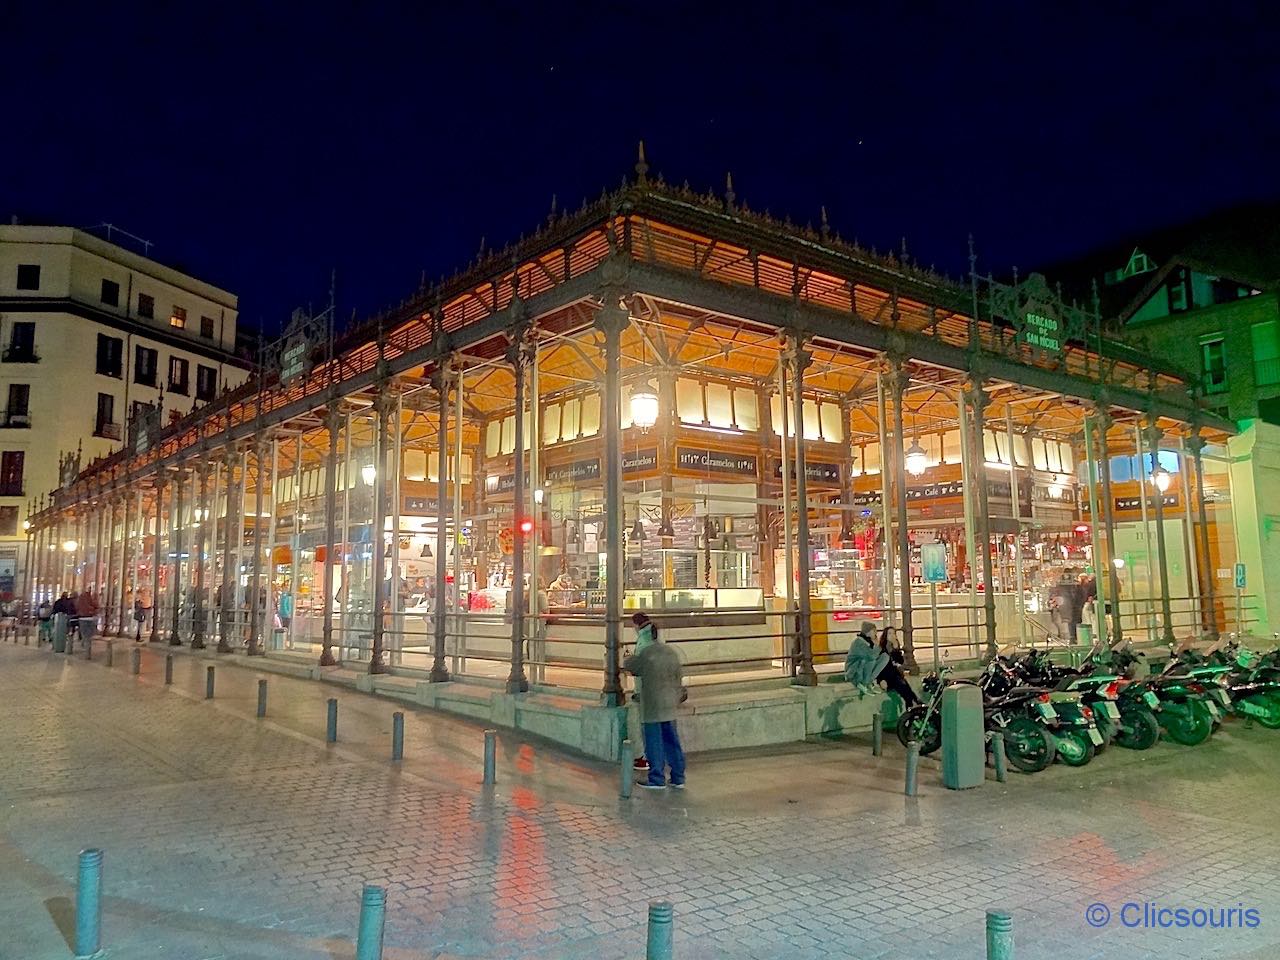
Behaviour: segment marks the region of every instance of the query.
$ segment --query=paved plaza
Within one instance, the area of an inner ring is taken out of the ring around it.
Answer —
[[[538,744],[500,737],[496,788],[481,787],[481,729],[462,720],[330,686],[227,665],[218,668],[215,700],[204,700],[206,658],[176,655],[174,684],[163,685],[163,647],[145,649],[140,678],[129,673],[126,641],[117,641],[114,667],[106,667],[100,643],[93,663],[5,643],[0,652],[0,959],[68,958],[77,850],[96,845],[106,850],[104,943],[115,958],[351,958],[362,881],[388,887],[387,958],[504,958],[636,960],[644,956],[645,902],[668,897],[675,906],[679,960],[982,957],[984,910],[995,905],[1012,910],[1019,958],[1272,958],[1280,955],[1280,828],[1275,797],[1280,778],[1280,734],[1233,723],[1199,749],[1162,744],[1145,755],[1113,749],[1082,771],[1062,767],[957,794],[940,788],[937,763],[923,762],[919,799],[902,796],[902,753],[894,742],[875,760],[866,742],[845,740],[764,753],[691,758],[688,789],[617,799],[617,772]],[[1084,919],[1089,904],[1106,903],[1116,915],[1127,900],[1176,907],[1255,907],[1262,921],[1256,929],[1209,930],[1093,928]],[[406,760],[398,768],[389,762],[391,715],[406,708]],[[324,743],[325,699],[340,699],[340,742]],[[257,679],[269,676],[269,717],[255,719]]]

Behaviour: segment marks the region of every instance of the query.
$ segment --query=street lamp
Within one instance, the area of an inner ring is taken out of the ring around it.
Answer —
[[[630,400],[630,406],[632,423],[642,431],[647,431],[655,426],[659,411],[659,401],[656,391],[651,383],[647,383],[631,393]]]
[[[928,461],[926,453],[917,440],[913,440],[912,445],[905,451],[904,465],[907,472],[914,476],[921,476],[928,467]]]
[[[361,473],[362,479],[365,485],[369,486],[373,486],[376,476],[376,466],[371,463],[364,465],[361,469]]]
[[[1171,484],[1172,480],[1171,474],[1162,466],[1157,466],[1150,476],[1151,481],[1154,485],[1162,494],[1168,490]]]
[[[62,542],[62,550],[67,553],[74,553],[78,547],[78,542],[74,539],[68,539]]]
[[[1125,566],[1125,562],[1124,558],[1120,557],[1116,557],[1112,559],[1113,565],[1117,571],[1123,570]]]

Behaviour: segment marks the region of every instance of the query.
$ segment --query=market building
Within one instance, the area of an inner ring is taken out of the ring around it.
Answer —
[[[44,564],[27,587],[35,597],[75,585],[103,592],[116,628],[132,633],[130,597],[145,581],[157,600],[143,638],[358,667],[361,686],[529,729],[603,757],[615,755],[627,681],[619,669],[633,611],[649,611],[685,659],[692,689],[691,748],[785,740],[864,724],[870,711],[846,685],[819,682],[840,670],[851,636],[863,619],[900,628],[915,663],[968,659],[1016,642],[1073,642],[1081,629],[1161,641],[1233,628],[1233,608],[1210,577],[1187,575],[1181,593],[1169,577],[1176,561],[1186,574],[1223,563],[1222,517],[1205,513],[1216,476],[1210,467],[1235,425],[1203,407],[1194,374],[1105,336],[1097,306],[1066,303],[1042,277],[956,281],[838,240],[827,225],[803,230],[751,212],[732,195],[704,196],[649,180],[643,157],[630,184],[573,213],[555,214],[534,234],[334,341],[324,318],[297,316],[263,375],[169,427],[138,417],[125,450],[86,466],[35,518],[32,535]],[[1140,602],[1115,559],[1117,524],[1141,513],[1153,531],[1148,596]],[[44,548],[78,523],[97,531],[83,572]],[[1151,452],[1175,468],[1111,476],[1111,459]],[[1185,542],[1170,543],[1163,520],[1173,479],[1187,520]]]

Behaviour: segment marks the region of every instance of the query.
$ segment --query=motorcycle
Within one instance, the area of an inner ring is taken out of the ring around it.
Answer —
[[[999,732],[1003,735],[1008,762],[1022,772],[1037,772],[1049,767],[1055,756],[1054,739],[1044,724],[1057,718],[1054,709],[1044,691],[1028,688],[1017,688],[997,700],[984,699],[984,724],[986,750],[990,753],[993,732]],[[951,671],[944,667],[940,672],[930,674],[923,679],[921,686],[922,702],[900,716],[896,733],[904,746],[913,740],[919,744],[921,755],[927,755],[940,749],[942,732],[941,724],[943,691],[950,683],[943,678]]]
[[[1265,663],[1254,666],[1241,666],[1252,662],[1253,658],[1246,650],[1243,654],[1228,647],[1225,638],[1203,653],[1187,650],[1178,655],[1177,661],[1185,674],[1204,684],[1217,699],[1218,705],[1224,713],[1255,720],[1267,729],[1280,729],[1280,677],[1275,668]]]
[[[1062,690],[1081,693],[1083,701],[1092,708],[1095,721],[1106,745],[1113,742],[1127,749],[1146,750],[1159,741],[1160,730],[1155,711],[1159,708],[1159,699],[1153,692],[1133,686],[1131,681],[1118,673],[1107,669],[1101,651],[1095,650],[1080,669],[1053,664],[1047,651],[1033,651],[1016,660],[1013,668],[1030,684],[1041,684]]]
[[[1008,657],[997,656],[989,662],[978,682],[987,697],[997,699],[1016,689],[1023,688],[1040,692],[1052,706],[1054,713],[1053,719],[1043,718],[1055,744],[1057,757],[1069,766],[1084,766],[1092,760],[1104,741],[1096,723],[1094,710],[1083,702],[1080,692],[1061,690],[1048,690],[1041,686],[1027,686]]]
[[[1156,715],[1160,727],[1170,740],[1181,745],[1192,746],[1202,743],[1209,738],[1221,716],[1219,709],[1210,699],[1210,694],[1205,685],[1193,679],[1176,673],[1177,661],[1172,659],[1160,673],[1153,674],[1142,680],[1135,680],[1129,685],[1137,692],[1150,693],[1159,700]],[[1109,660],[1112,671],[1126,676],[1145,655],[1122,648],[1112,650]]]

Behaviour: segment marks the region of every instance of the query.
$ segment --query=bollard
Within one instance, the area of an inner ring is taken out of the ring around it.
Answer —
[[[993,732],[991,739],[992,754],[996,780],[1002,783],[1007,781],[1007,759],[1005,750],[1004,737],[1001,732]]]
[[[262,718],[266,716],[267,706],[267,679],[258,679],[258,688],[257,709],[256,716]]]
[[[986,913],[986,954],[987,960],[1013,960],[1014,952],[1013,928],[1011,915],[1005,912],[989,909]]]
[[[109,640],[106,643],[106,658],[105,663],[108,668],[113,667],[113,641]]]
[[[210,665],[206,671],[206,686],[205,699],[211,699],[214,697],[215,673],[215,667]]]
[[[496,759],[496,730],[484,730],[483,785],[493,785],[496,781],[495,769]]]
[[[327,717],[326,742],[333,743],[337,741],[338,707],[338,701],[334,697],[327,700]]]
[[[385,919],[385,888],[365,883],[362,894],[356,953],[356,960],[381,960],[383,953],[383,943]]]
[[[131,652],[131,673],[136,676],[140,674],[140,649],[134,648]]]
[[[87,662],[92,660],[92,637],[84,641],[85,650],[84,653],[84,658]]]
[[[905,795],[914,798],[917,794],[917,780],[919,753],[919,741],[912,740],[908,743],[905,776]]]
[[[631,741],[627,739],[622,741],[620,763],[620,799],[631,799],[635,777],[634,764],[634,749]]]
[[[878,711],[873,715],[872,722],[872,748],[873,756],[878,757],[882,755],[882,716]]]
[[[165,685],[171,685],[173,677],[173,654],[167,654],[165,661],[165,670],[164,681]]]
[[[648,921],[646,945],[646,960],[673,960],[673,907],[670,902],[662,901],[649,902],[648,911]]]
[[[80,958],[91,957],[99,953],[101,948],[101,887],[103,854],[101,850],[91,848],[80,851],[76,896],[75,925],[75,957]]]
[[[398,711],[393,713],[392,750],[392,762],[399,762],[403,760],[404,731],[404,713]]]

